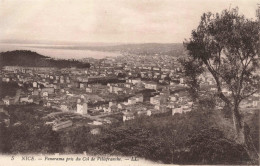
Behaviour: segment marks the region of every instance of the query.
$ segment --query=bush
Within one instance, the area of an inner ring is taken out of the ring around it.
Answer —
[[[186,143],[188,151],[186,158],[186,161],[193,164],[230,164],[230,163],[234,164],[243,162],[247,160],[249,160],[249,158],[245,150],[241,145],[234,143],[234,141],[226,139],[221,131],[217,129],[213,128],[209,129],[203,130],[191,136]]]

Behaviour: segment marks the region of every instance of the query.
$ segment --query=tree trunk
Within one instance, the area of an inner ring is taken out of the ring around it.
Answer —
[[[258,163],[259,155],[253,143],[252,139],[250,135],[250,129],[248,125],[243,121],[238,109],[238,106],[235,106],[233,110],[233,120],[234,126],[236,133],[236,142],[239,144],[243,145],[246,151],[249,156],[253,161]]]

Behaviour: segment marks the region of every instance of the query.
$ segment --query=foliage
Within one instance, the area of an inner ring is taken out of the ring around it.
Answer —
[[[108,127],[102,130],[102,134],[100,135],[95,143],[95,151],[101,153],[110,154],[115,151],[122,155],[133,156],[137,156],[156,161],[160,161],[164,163],[189,164],[209,164],[213,163],[218,164],[227,164],[242,163],[246,161],[248,157],[243,147],[227,139],[223,133],[218,129],[216,124],[213,122],[212,117],[214,114],[198,110],[184,114],[177,114],[172,117],[167,115],[163,116],[143,117],[130,121],[118,126]],[[241,161],[235,161],[236,157],[241,157]],[[199,154],[200,146],[202,151]]]
[[[11,97],[15,96],[16,92],[19,88],[18,84],[14,82],[9,82],[11,83],[2,82],[0,79],[0,100],[6,96],[10,96]]]
[[[64,147],[63,150],[66,153],[82,153],[83,151],[92,152],[93,152],[93,148],[95,147],[97,141],[95,137],[90,132],[90,128],[83,126],[84,127],[80,127],[74,130],[71,130],[66,132],[62,132],[61,135],[61,139],[62,147]]]
[[[250,134],[252,138],[253,144],[254,142],[255,147],[259,147],[259,143],[260,139],[259,141],[260,136],[259,133],[260,130],[259,125],[260,117],[259,112],[260,110],[258,109],[256,110],[255,111],[251,113],[247,113],[243,116],[246,118],[244,118],[248,124],[250,128]],[[260,148],[256,148],[259,154]]]
[[[10,134],[10,141],[12,145],[11,149],[10,150],[11,153],[53,153],[59,151],[59,138],[58,133],[54,132],[51,127],[47,126],[30,126],[26,124],[22,124],[22,125],[9,128],[12,132]]]
[[[196,30],[193,30],[190,39],[184,43],[185,46],[188,51],[189,58],[187,63],[192,65],[184,65],[187,77],[188,77],[194,80],[199,73],[195,70],[194,74],[190,74],[189,69],[197,66],[193,65],[200,64],[214,79],[217,90],[215,95],[224,102],[226,106],[225,111],[232,111],[234,127],[236,131],[236,136],[235,140],[246,147],[246,149],[251,159],[258,161],[259,156],[256,151],[250,138],[248,125],[243,120],[243,118],[239,108],[241,101],[260,91],[259,85],[260,77],[255,73],[259,68],[259,61],[258,59],[260,51],[260,37],[259,39],[260,31],[259,24],[257,21],[246,19],[243,15],[239,15],[238,8],[235,9],[225,10],[220,14],[205,13],[202,15],[200,23]],[[198,89],[197,81],[192,81],[196,82],[190,85],[194,89]],[[224,89],[227,89],[231,95],[223,93]]]
[[[210,72],[215,79],[218,91],[218,96],[225,102],[230,105],[238,105],[244,99],[258,91],[258,84],[255,83],[260,79],[252,73],[258,69],[258,62],[257,58],[260,51],[259,44],[259,33],[260,33],[258,25],[256,21],[246,19],[243,15],[238,15],[238,9],[233,9],[231,10],[225,10],[220,14],[215,15],[209,12],[205,14],[201,17],[201,21],[197,29],[192,31],[192,36],[190,40],[185,42],[184,44],[188,52],[190,58],[187,63],[191,61],[201,65],[208,71]],[[222,91],[225,86],[232,92],[232,97],[225,96]],[[197,66],[188,65],[184,65],[187,71]],[[199,72],[194,72],[195,76]],[[186,75],[190,77],[189,73]]]
[[[0,153],[8,153],[10,148],[10,140],[8,136],[9,136],[9,134],[7,129],[3,123],[1,123],[0,126]]]
[[[8,141],[8,146],[4,149],[4,153],[54,153],[59,151],[60,145],[60,138],[58,133],[52,130],[52,128],[43,124],[40,120],[38,115],[36,115],[34,110],[30,108],[23,107],[19,109],[15,109],[14,107],[8,107],[8,111],[10,115],[10,125],[7,129],[6,126],[3,130],[4,134],[1,134],[1,139],[4,139],[4,141]]]
[[[242,163],[248,160],[249,160],[249,158],[242,145],[236,144],[231,140],[226,139],[223,134],[220,130],[214,128],[210,128],[210,129],[203,130],[193,135],[188,139],[186,143],[189,150],[188,154],[187,152],[186,160],[193,164],[229,164]]]
[[[186,77],[186,82],[189,87],[189,93],[190,93],[193,100],[195,100],[199,97],[200,83],[198,80],[198,76],[203,73],[204,69],[203,70],[202,64],[201,62],[190,58],[182,58],[184,59],[179,59],[180,63],[181,63],[185,70],[184,69],[184,74]]]
[[[1,128],[0,133],[0,150],[4,153],[71,153],[81,153],[85,151],[89,154],[109,154],[131,156],[136,156],[155,161],[159,161],[164,163],[187,164],[239,164],[243,163],[246,158],[245,151],[238,145],[225,137],[225,136],[217,127],[216,122],[221,119],[211,120],[216,117],[216,111],[206,112],[202,109],[198,109],[184,114],[175,114],[173,117],[166,113],[159,116],[141,117],[135,119],[124,123],[120,122],[110,125],[101,127],[101,134],[95,135],[91,134],[91,128],[84,126],[58,132],[52,131],[51,127],[44,125],[40,118],[42,115],[32,107],[27,106],[17,107],[7,107],[10,117],[11,122],[9,128]],[[253,131],[255,137],[260,134],[256,127]],[[243,161],[237,162],[233,160],[240,157]],[[254,124],[258,119],[248,117],[248,121],[254,119]],[[20,125],[13,125],[20,121]],[[254,141],[258,141],[253,136]]]

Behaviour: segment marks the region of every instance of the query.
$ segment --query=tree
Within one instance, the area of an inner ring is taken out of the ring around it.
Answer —
[[[184,66],[185,70],[184,73],[187,77],[186,81],[187,85],[191,88],[188,89],[191,96],[192,100],[196,101],[198,99],[199,95],[200,83],[198,79],[197,79],[199,75],[203,73],[204,69],[203,71],[202,63],[203,64],[201,61],[195,60],[191,58],[187,59],[188,58],[181,59],[180,57],[180,63]]]
[[[241,145],[233,142],[224,137],[224,135],[221,131],[216,128],[208,128],[210,129],[201,130],[201,131],[190,136],[186,142],[187,149],[189,149],[187,154],[186,155],[186,160],[193,164],[231,164],[229,163],[236,164],[240,164],[248,160],[248,156]]]
[[[260,50],[260,41],[259,37],[260,33],[259,23],[256,21],[247,19],[238,13],[238,8],[229,10],[225,10],[221,13],[213,14],[209,12],[202,15],[200,23],[196,30],[193,30],[190,39],[185,41],[184,43],[189,55],[186,61],[187,65],[183,65],[186,71],[188,71],[195,66],[191,64],[200,64],[204,71],[209,72],[214,78],[217,90],[216,95],[219,98],[223,101],[232,113],[234,126],[236,133],[236,142],[244,146],[248,154],[252,159],[256,159],[259,157],[253,144],[250,137],[248,125],[244,121],[239,107],[241,102],[250,96],[259,91],[259,85],[258,87],[259,77],[254,73],[258,68],[258,58]],[[194,71],[192,75],[190,71],[187,75],[191,80],[196,78],[202,70]],[[226,87],[231,93],[231,95],[227,95],[222,91]],[[197,85],[197,81],[193,80],[194,84]],[[198,89],[197,86],[193,89]]]
[[[10,140],[8,136],[9,136],[8,130],[6,126],[5,127],[4,123],[0,123],[0,153],[8,153],[10,150]]]

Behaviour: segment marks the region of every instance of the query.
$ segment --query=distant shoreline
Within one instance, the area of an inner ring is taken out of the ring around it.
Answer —
[[[57,44],[59,45],[51,44],[19,44],[15,43],[9,44],[5,44],[0,42],[0,52],[10,51],[17,50],[31,50],[39,53],[42,55],[48,56],[52,58],[63,59],[82,59],[87,58],[102,59],[108,57],[116,57],[121,56],[126,54],[133,55],[168,55],[177,57],[185,55],[185,49],[182,43],[150,43],[130,44],[112,45],[114,44],[107,45],[109,44],[99,44],[77,45],[63,45]]]
[[[35,46],[37,45],[32,46],[25,44],[27,45],[21,44],[6,44],[0,43],[0,52],[12,51],[17,50],[29,50],[37,52],[41,54],[52,58],[63,59],[79,59],[90,58],[101,59],[107,57],[112,57],[121,56],[121,54],[116,52],[112,52],[96,51],[84,49],[85,50],[79,50],[64,48],[56,47],[54,46],[56,45],[47,47],[40,45],[42,46]]]

